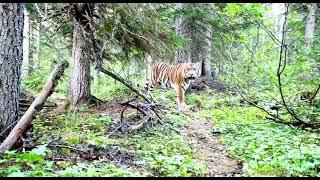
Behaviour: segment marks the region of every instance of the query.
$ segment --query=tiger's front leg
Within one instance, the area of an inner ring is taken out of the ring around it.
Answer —
[[[152,95],[151,91],[153,91],[152,83],[149,81],[146,83],[146,87],[145,88],[147,92],[147,94],[150,98],[153,103],[155,102],[154,99],[153,95]]]
[[[177,86],[176,84],[175,88],[174,88],[177,94],[177,107],[179,112],[183,111],[181,110],[186,111],[190,110],[188,109],[190,108],[186,105],[185,100],[185,93],[182,88],[181,86]]]

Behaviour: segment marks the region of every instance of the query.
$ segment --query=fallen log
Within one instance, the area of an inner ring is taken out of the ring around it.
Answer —
[[[6,151],[7,150],[11,149],[18,139],[20,139],[27,128],[31,122],[35,114],[41,110],[45,101],[53,92],[61,76],[63,75],[64,71],[68,66],[69,65],[67,61],[62,62],[56,66],[55,70],[52,72],[43,88],[31,105],[22,117],[15,126],[8,136],[1,145],[0,148],[0,153],[2,153]]]

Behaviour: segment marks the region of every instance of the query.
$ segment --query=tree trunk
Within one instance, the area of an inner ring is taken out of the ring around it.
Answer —
[[[36,67],[40,67],[39,55],[40,51],[40,38],[41,24],[39,20],[40,19],[36,19],[35,23],[33,24],[35,25],[34,32],[34,49],[33,58],[33,62],[35,62],[36,66]]]
[[[29,64],[30,52],[30,24],[29,13],[25,8],[24,10],[24,20],[23,37],[23,61],[25,64]],[[23,70],[22,74],[26,74],[27,72],[29,75],[29,71],[30,70],[26,71]],[[29,70],[29,65],[28,68]]]
[[[314,35],[316,23],[316,17],[315,17],[317,9],[317,4],[315,3],[311,3],[308,8],[308,13],[306,21],[306,25],[305,32],[304,40],[305,46],[309,47],[313,42],[314,40]]]
[[[18,3],[1,3],[0,6],[0,73],[0,131],[6,128],[18,119],[19,106],[19,102],[21,66],[23,58],[23,22],[24,18],[23,16],[24,4]]]
[[[72,52],[73,60],[73,65],[69,84],[68,93],[68,99],[72,107],[76,107],[88,102],[91,96],[90,91],[90,61],[92,53],[90,46],[91,44],[90,38],[88,36],[91,32],[89,24],[89,19],[91,19],[93,15],[92,13],[94,10],[94,4],[86,3],[70,3],[70,13],[75,20],[74,24],[73,39],[73,48]]]
[[[34,63],[33,58],[34,50],[33,46],[34,42],[34,33],[33,22],[31,20],[29,15],[29,48],[30,46],[29,51],[29,55],[27,63],[28,69],[28,73],[26,74],[31,75],[34,70]]]
[[[211,25],[207,24],[204,23],[205,28],[205,35],[203,41],[203,47],[202,45],[203,50],[201,54],[202,54],[202,60],[201,58],[202,66],[202,70],[201,75],[204,76],[212,77],[212,68],[210,65],[211,59],[212,41],[211,43],[212,33],[212,29]]]
[[[176,55],[176,63],[187,62],[200,62],[202,65],[201,75],[211,77],[212,69],[210,65],[211,57],[211,50],[212,46],[211,42],[212,32],[212,28],[210,24],[204,21],[199,21],[194,18],[188,19],[181,17],[176,19],[175,24],[176,32],[185,38],[189,39],[189,40],[182,50],[178,51]],[[183,3],[177,3],[177,10],[192,8],[189,4]],[[208,4],[203,4],[195,3],[197,4],[192,4],[193,8],[194,6],[202,8],[206,10]],[[208,10],[209,13],[209,9]]]
[[[93,84],[95,89],[96,87],[97,89],[97,87],[99,83],[100,73],[98,69],[94,69],[93,71],[94,75],[93,73],[94,79],[93,77],[94,83]]]
[[[75,23],[75,25],[73,35],[73,47],[72,54],[73,62],[71,75],[69,84],[68,95],[69,100],[71,105],[74,106],[78,106],[84,103],[89,100],[90,96],[90,62],[89,51],[84,33],[82,28],[80,24],[79,23]]]
[[[183,17],[180,17],[175,20],[175,30],[178,34],[184,38],[185,38],[186,42],[183,48],[176,52],[175,59],[176,63],[189,62],[191,62],[191,51],[192,31],[193,33],[190,20],[187,19]],[[189,5],[186,3],[176,3],[176,6],[177,10],[183,10],[189,8]]]
[[[154,63],[154,58],[153,60],[150,54],[145,54],[146,62],[147,66],[146,71],[146,77],[145,75],[147,83],[149,80],[149,76],[150,78],[152,64]]]
[[[189,18],[189,19],[182,17],[180,17],[175,20],[175,29],[177,34],[178,34],[185,39],[185,43],[184,48],[179,50],[176,54],[176,63],[191,62],[200,62],[201,60],[200,56],[202,56],[198,53],[199,49],[198,45],[199,40],[197,36],[198,33],[196,25],[197,21],[193,18]],[[192,8],[191,4],[185,3],[177,3],[175,7],[179,10],[186,10]],[[197,6],[197,4],[192,4],[192,6]]]
[[[271,12],[270,12],[272,17],[275,18],[275,34],[276,36],[279,40],[280,42],[282,39],[282,35],[284,19],[285,7],[285,3],[272,3],[271,6]]]

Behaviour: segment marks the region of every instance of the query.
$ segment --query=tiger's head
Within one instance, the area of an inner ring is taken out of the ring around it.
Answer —
[[[200,62],[196,62],[198,63],[185,63],[184,70],[185,78],[188,79],[193,79],[198,78],[201,74],[201,66]]]

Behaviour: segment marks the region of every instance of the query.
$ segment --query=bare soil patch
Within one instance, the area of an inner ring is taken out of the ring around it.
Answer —
[[[207,166],[209,170],[208,174],[205,176],[240,176],[242,167],[242,163],[236,160],[231,159],[228,155],[226,148],[219,142],[219,135],[214,133],[213,134],[214,124],[204,119],[198,117],[194,117],[190,124],[189,124],[183,128],[181,133],[186,139],[189,143],[192,149],[198,156],[198,161],[199,161]]]

